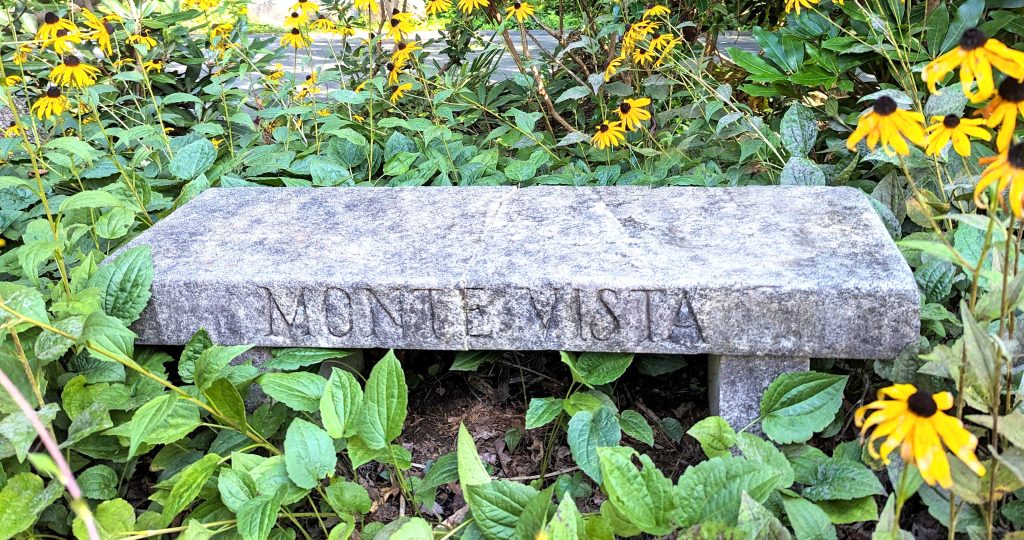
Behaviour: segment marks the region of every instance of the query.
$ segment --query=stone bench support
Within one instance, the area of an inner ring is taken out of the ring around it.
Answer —
[[[779,372],[807,368],[807,357],[891,359],[918,336],[918,292],[912,274],[864,195],[854,188],[774,187],[732,188],[546,187],[392,188],[240,188],[208,190],[129,243],[152,247],[155,271],[151,302],[134,328],[143,344],[182,344],[201,327],[218,343],[275,346],[452,350],[560,350],[712,355],[712,402],[730,421],[743,422],[756,412],[758,392]]]

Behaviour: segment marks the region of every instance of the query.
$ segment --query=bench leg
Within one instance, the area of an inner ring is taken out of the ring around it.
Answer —
[[[711,414],[720,416],[738,431],[759,418],[759,404],[764,391],[776,377],[787,372],[809,370],[809,357],[768,357],[746,356],[727,356],[709,355],[709,397]],[[759,425],[753,427],[752,431],[759,432]]]

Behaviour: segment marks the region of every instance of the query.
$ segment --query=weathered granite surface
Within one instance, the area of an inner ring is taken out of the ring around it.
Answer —
[[[594,187],[464,188],[241,188],[208,190],[130,243],[152,245],[155,273],[151,302],[134,328],[143,344],[182,344],[201,326],[220,344],[369,348],[570,350],[864,358],[891,358],[918,336],[918,292],[912,274],[864,196],[856,189],[802,187],[685,188]]]
[[[740,430],[757,421],[760,415],[760,400],[766,389],[778,376],[788,372],[810,370],[810,360],[806,357],[778,357],[726,356],[710,355],[709,360],[709,408],[711,414],[721,416],[735,429]],[[751,427],[750,431],[760,432],[759,424]]]

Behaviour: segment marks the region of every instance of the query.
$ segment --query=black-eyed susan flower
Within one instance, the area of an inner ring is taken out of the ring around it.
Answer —
[[[303,13],[299,11],[293,11],[286,16],[284,22],[284,27],[288,29],[301,28],[307,23],[308,17]]]
[[[653,32],[657,30],[660,25],[656,22],[646,20],[642,20],[635,23],[630,23],[625,26],[625,31],[623,37],[623,46],[624,50],[632,50],[635,45],[644,39]]]
[[[636,99],[624,99],[615,110],[619,117],[622,125],[627,131],[633,131],[640,127],[641,122],[651,119],[651,113],[646,109],[652,101],[648,98],[644,97]]]
[[[991,134],[981,126],[985,123],[983,119],[968,119],[953,114],[944,116],[932,116],[931,123],[926,130],[928,141],[926,151],[927,155],[938,156],[948,143],[952,142],[954,150],[962,156],[969,156],[971,152],[970,137],[988,141],[992,139]]]
[[[403,71],[403,64],[389,62],[386,67],[388,74],[388,84],[394,85],[398,85],[399,78]]]
[[[871,108],[861,115],[856,129],[847,140],[847,148],[851,151],[856,151],[858,143],[866,138],[868,147],[873,151],[880,142],[885,152],[894,152],[900,155],[909,155],[910,151],[906,141],[922,147],[926,145],[926,138],[923,124],[925,119],[921,113],[900,109],[895,101],[886,95],[876,100]]]
[[[290,7],[292,11],[298,11],[308,16],[315,15],[319,10],[319,6],[314,2],[310,0],[300,0]]]
[[[31,106],[30,111],[36,114],[39,120],[48,119],[54,116],[59,116],[67,109],[68,105],[67,97],[63,95],[59,87],[55,86],[50,86],[44,95],[37,99]]]
[[[1011,78],[1024,79],[1024,52],[1013,50],[997,40],[989,38],[984,32],[977,28],[970,28],[963,33],[956,48],[940,56],[927,65],[922,72],[922,76],[932,94],[937,92],[936,84],[955,69],[959,68],[963,91],[972,102],[977,103],[989,98],[995,90],[992,68],[996,68]],[[977,92],[972,91],[972,85],[976,80],[978,87]]]
[[[345,37],[350,37],[356,35],[356,30],[350,26],[346,25],[344,26],[337,26],[330,32],[333,34]]]
[[[298,49],[307,48],[312,43],[311,39],[306,36],[297,28],[292,28],[291,30],[283,35],[279,43],[283,46],[289,46]]]
[[[656,57],[655,53],[641,46],[638,46],[633,49],[632,56],[633,62],[641,66],[645,66],[653,62]]]
[[[395,105],[404,95],[405,93],[413,88],[413,85],[410,83],[403,83],[395,88],[395,89],[390,97],[390,102]]]
[[[366,87],[369,81],[364,81],[358,85],[353,90],[357,93],[362,92]]]
[[[603,149],[611,147],[616,147],[625,141],[625,131],[620,122],[615,122],[603,121],[598,127],[596,132],[592,137],[591,144],[598,149]]]
[[[16,48],[14,53],[12,57],[12,63],[19,66],[23,64],[28,59],[28,55],[31,53],[32,49],[31,45],[27,44],[22,44]]]
[[[8,87],[12,87],[19,84],[23,81],[22,77],[17,75],[9,75],[0,80],[0,86]]]
[[[980,208],[988,207],[981,201],[981,194],[994,184],[997,184],[997,191],[1000,198],[1009,187],[1009,198],[1010,206],[1015,216],[1024,218],[1024,143],[1013,144],[1009,149],[998,155],[980,159],[979,162],[987,167],[983,172],[974,192],[974,198],[976,205]]]
[[[273,65],[273,70],[264,77],[269,81],[276,82],[284,77],[284,69],[282,63],[277,63]]]
[[[352,120],[356,121],[356,122],[361,124],[365,121],[365,117],[364,117],[360,115],[353,114],[352,116]]]
[[[335,23],[329,19],[321,17],[311,23],[310,27],[313,31],[322,32],[334,32],[337,28]]]
[[[414,28],[410,19],[398,16],[393,16],[386,22],[386,35],[396,41],[403,41],[404,35],[414,31]]]
[[[312,86],[317,84],[318,80],[318,72],[314,71],[304,77],[304,84]]]
[[[533,15],[535,11],[534,6],[527,2],[522,2],[516,1],[506,8],[507,17],[515,17],[519,22],[523,22],[528,17]]]
[[[1019,115],[1024,115],[1024,83],[1012,78],[1006,78],[998,88],[997,96],[988,103],[985,108],[979,113],[987,119],[986,123],[991,128],[998,128],[998,134],[996,140],[996,144],[999,151],[1005,151],[1011,144],[1017,124]]]
[[[616,57],[611,60],[608,65],[604,71],[604,76],[605,82],[609,82],[613,76],[617,73],[621,64],[625,59],[625,54]]]
[[[108,57],[112,55],[111,35],[114,29],[110,23],[99,17],[88,9],[84,8],[82,10],[85,26],[93,31],[86,38],[96,40],[98,46]]]
[[[945,447],[952,452],[973,471],[980,476],[985,475],[985,467],[978,461],[975,452],[978,441],[976,437],[964,428],[961,420],[943,413],[954,405],[952,393],[946,392],[931,394],[921,390],[910,384],[898,384],[879,390],[877,400],[858,409],[854,416],[863,436],[868,430],[872,431],[867,443],[867,448],[871,456],[888,464],[890,455],[898,446],[904,462],[916,465],[924,481],[931,485],[938,484],[947,490],[953,485]],[[877,450],[874,442],[885,439]]]
[[[655,64],[655,68],[660,68],[669,57],[671,53],[677,45],[681,44],[682,40],[678,38],[672,38],[663,48]]]
[[[299,87],[295,95],[295,101],[301,101],[309,99],[314,99],[316,95],[320,93],[320,89],[313,85],[304,85]]]
[[[655,17],[667,16],[672,12],[669,8],[663,5],[656,4],[644,10],[643,19]]]
[[[8,127],[4,129],[3,136],[6,138],[12,138],[21,136],[22,132],[19,125],[15,121],[11,120]],[[2,239],[0,239],[0,247],[3,247]]]
[[[185,4],[185,8],[197,8],[201,10],[206,11],[213,9],[219,6],[221,0],[188,0]]]
[[[78,30],[77,26],[71,21],[59,16],[53,12],[46,12],[43,18],[43,22],[38,29],[36,34],[35,39],[41,41],[47,41],[52,40],[57,37],[57,33],[61,30],[71,33],[76,33]]]
[[[668,33],[663,33],[659,32],[654,34],[649,41],[649,48],[653,51],[657,52],[671,45],[674,40],[673,34]]]
[[[149,36],[147,31],[143,30],[141,32],[130,35],[126,40],[126,44],[135,46],[138,45],[143,45],[150,49],[156,47],[157,41],[153,38]]]
[[[59,29],[54,38],[49,40],[44,43],[44,48],[52,48],[58,54],[65,54],[74,50],[74,45],[82,43],[82,34],[78,31],[70,32],[64,29]]]
[[[146,73],[155,72],[163,72],[164,66],[164,62],[157,60],[151,60],[143,63],[142,67]]]
[[[72,55],[68,55],[63,58],[63,62],[55,66],[51,71],[49,75],[49,79],[56,84],[60,86],[81,88],[93,85],[96,81],[96,77],[100,74],[100,70],[93,66],[84,63],[76,56]]]
[[[391,56],[391,60],[395,65],[404,64],[411,59],[414,52],[421,49],[414,40],[413,42],[397,42]]]
[[[463,13],[468,14],[474,10],[478,8],[483,8],[489,6],[489,0],[458,0],[458,7]]]
[[[819,0],[786,0],[785,6],[785,10],[787,14],[795,11],[798,17],[803,9],[810,10],[819,3]]]
[[[359,10],[370,10],[375,13],[380,10],[376,0],[354,0],[354,7]]]
[[[451,0],[428,0],[425,7],[427,15],[434,15],[445,12],[451,9],[452,5],[453,5]]]

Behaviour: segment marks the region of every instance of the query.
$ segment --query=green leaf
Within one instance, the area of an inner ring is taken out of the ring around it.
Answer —
[[[44,149],[51,150],[58,150],[57,154],[64,153],[80,158],[85,163],[90,163],[104,154],[90,145],[79,137],[67,136],[51,139],[45,143]]]
[[[833,524],[845,524],[869,521],[878,521],[878,508],[873,495],[849,500],[817,501],[817,506],[823,510]],[[945,509],[948,517],[948,500]]]
[[[457,482],[459,478],[458,473],[458,461],[457,452],[451,452],[441,456],[437,460],[432,463],[424,476],[421,485],[422,489],[432,489],[442,485]]]
[[[836,531],[827,514],[812,502],[796,497],[783,497],[783,504],[797,540],[836,540],[837,536]]]
[[[209,403],[223,417],[229,420],[233,426],[240,430],[244,430],[248,427],[244,401],[240,394],[233,384],[228,379],[217,379],[203,392]]]
[[[750,79],[756,82],[773,82],[785,79],[787,76],[778,70],[758,55],[733,47],[726,49],[729,57],[738,65],[750,74]]]
[[[657,536],[667,535],[673,527],[670,517],[674,510],[673,488],[670,480],[663,475],[646,454],[638,456],[643,469],[638,469],[633,462],[633,457],[638,454],[632,449],[621,447],[604,447],[598,449],[601,472],[604,479],[603,488],[607,494],[612,505],[620,515],[641,531]]]
[[[105,540],[123,537],[125,533],[135,530],[136,526],[136,516],[132,505],[123,499],[116,499],[101,502],[95,510],[93,516],[101,539]],[[85,524],[80,517],[75,516],[72,529],[75,538],[79,540],[88,540],[89,536]]]
[[[598,447],[613,447],[618,445],[621,439],[621,430],[615,417],[614,411],[606,407],[601,407],[596,412],[582,411],[575,414],[569,421],[567,431],[567,439],[573,458],[583,471],[596,482],[600,484],[602,480],[601,471],[598,455]]]
[[[75,341],[44,329],[37,338],[33,347],[36,358],[42,363],[48,363],[58,359],[74,345]],[[76,337],[81,335],[86,319],[80,315],[74,315],[57,321],[52,324],[54,328]]]
[[[710,458],[722,456],[731,454],[729,449],[736,444],[736,432],[725,420],[717,416],[711,416],[701,420],[692,426],[686,433],[697,440],[705,454]]]
[[[322,478],[333,476],[337,462],[337,456],[331,439],[327,432],[315,425],[300,418],[296,418],[292,422],[287,431],[284,443],[286,469],[289,477],[297,486],[306,489],[314,489]]]
[[[291,373],[268,373],[261,376],[258,381],[261,387],[266,394],[296,411],[305,412],[318,412],[320,400],[324,393],[327,382],[321,375],[305,372],[293,372]]]
[[[545,528],[547,536],[550,540],[579,540],[581,533],[586,537],[586,532],[583,517],[572,498],[565,492],[552,518]]]
[[[247,472],[230,468],[223,468],[218,475],[218,490],[221,500],[228,509],[237,514],[241,508],[243,504],[257,496],[259,489],[255,482]]]
[[[795,480],[795,473],[786,456],[770,442],[750,433],[741,433],[737,435],[736,444],[745,458],[760,462],[774,469],[780,473],[779,483],[781,488],[789,488]]]
[[[49,317],[47,312],[45,299],[37,289],[12,283],[0,283],[0,295],[7,307],[21,315],[37,322],[49,323]],[[0,310],[0,325],[3,325],[16,318],[5,310]],[[16,331],[20,332],[32,326],[29,322],[12,326]]]
[[[960,5],[954,18],[947,28],[945,36],[939,49],[944,52],[952,48],[959,40],[965,30],[977,26],[985,7],[985,0],[967,0]]]
[[[40,514],[58,498],[63,490],[59,483],[54,481],[44,488],[43,479],[31,473],[21,473],[7,479],[6,484],[0,492],[0,540],[6,540],[29,528],[39,518]]]
[[[526,505],[520,514],[516,524],[515,533],[512,538],[520,540],[535,540],[543,530],[550,516],[556,512],[552,502],[553,485],[549,487],[535,494]]]
[[[133,355],[135,334],[129,330],[123,321],[115,317],[108,316],[101,311],[95,311],[88,316],[83,327],[80,339],[97,352],[90,350],[89,354],[98,361],[115,365],[123,372],[123,368],[105,353],[111,354],[122,357],[122,359],[130,359]]]
[[[168,171],[180,180],[189,181],[208,171],[215,161],[217,156],[217,151],[212,142],[206,139],[199,139],[181,148],[175,153],[168,166]]]
[[[632,362],[634,355],[630,353],[588,353],[581,354],[576,362],[576,369],[585,383],[592,387],[610,383],[620,378]]]
[[[803,496],[812,501],[843,500],[856,499],[873,495],[884,495],[883,487],[874,473],[862,463],[833,457],[819,463],[809,484],[803,491]]]
[[[204,391],[211,383],[219,378],[222,372],[235,358],[249,350],[251,346],[244,345],[227,347],[214,345],[207,348],[196,358],[193,376],[195,384],[200,391]]]
[[[118,477],[115,471],[107,465],[95,465],[78,473],[76,479],[81,489],[83,496],[92,499],[101,500],[114,499],[117,495]]]
[[[180,472],[175,483],[163,504],[162,523],[165,527],[198,496],[201,489],[212,476],[220,461],[220,456],[214,453],[209,453],[199,460],[188,465]]]
[[[293,371],[329,360],[345,358],[352,355],[353,351],[334,349],[288,348],[273,350],[273,358],[263,364],[260,368],[270,371]]]
[[[137,410],[133,416],[129,433],[129,451],[128,458],[131,459],[136,453],[139,447],[154,428],[168,416],[175,407],[177,400],[177,396],[170,394],[162,394],[146,403]]]
[[[334,479],[328,487],[324,490],[328,504],[339,514],[363,515],[369,512],[373,503],[366,489],[357,483],[338,479]]]
[[[737,530],[741,533],[741,537],[753,540],[791,540],[791,534],[773,513],[744,492],[741,496],[741,504],[739,509]]]
[[[122,206],[121,200],[111,193],[106,191],[96,190],[85,190],[62,200],[60,207],[60,212],[65,213],[73,210],[82,209],[93,209]]]
[[[558,103],[569,100],[577,100],[589,96],[593,93],[589,87],[585,86],[577,86],[568,89],[561,93],[555,102]]]
[[[237,529],[243,540],[267,540],[277,521],[277,516],[282,504],[282,491],[278,490],[274,493],[257,496],[243,504],[237,514]]]
[[[88,281],[88,287],[97,287],[101,293],[102,307],[105,313],[118,318],[126,324],[130,324],[136,321],[150,299],[150,289],[153,278],[153,264],[149,246],[139,246],[125,251],[110,263],[101,265]]]
[[[476,371],[483,363],[492,363],[498,358],[498,354],[491,351],[462,351],[456,354],[456,357],[449,371]]]
[[[779,181],[780,185],[822,186],[826,185],[827,181],[824,173],[817,163],[801,155],[792,155],[786,163],[781,174]]]
[[[407,413],[408,390],[403,370],[393,351],[389,351],[374,367],[366,383],[363,410],[363,421],[359,430],[360,435],[370,448],[375,449],[384,448],[401,434]]]
[[[187,383],[194,383],[194,375],[196,362],[203,351],[213,346],[213,343],[205,329],[199,329],[189,340],[185,346],[178,363],[178,372],[181,379]]]
[[[625,434],[633,438],[650,446],[654,446],[654,433],[652,428],[639,412],[632,410],[627,410],[619,415],[619,423],[622,430]]]
[[[397,531],[388,537],[388,540],[434,540],[433,530],[429,523],[421,517],[413,517],[399,527]]]
[[[481,484],[472,484],[464,487],[467,501],[474,519],[484,536],[490,540],[506,540],[513,538],[519,518],[529,501],[538,493],[536,489],[526,485],[504,480],[496,480]]]
[[[776,470],[755,461],[729,456],[724,456],[710,459],[686,470],[677,483],[676,495],[680,509],[677,518],[681,524],[690,525],[711,521],[731,525],[736,523],[743,492],[759,503],[763,503],[772,492],[781,487],[782,475]]]
[[[4,451],[4,440],[13,448],[13,453],[17,458],[19,462],[23,462],[38,437],[37,432],[24,413],[19,410],[4,417],[0,422],[0,458],[7,457],[11,454]],[[35,413],[43,425],[49,427],[60,411],[60,407],[53,402],[44,406]]]
[[[817,122],[813,111],[798,102],[794,102],[785,113],[780,123],[780,136],[784,147],[794,156],[807,156],[813,149],[818,132]]]
[[[823,429],[831,423],[842,402],[842,394],[848,377],[814,372],[794,372],[784,374],[773,381],[765,392],[760,404],[763,432],[775,442],[784,444],[808,441],[814,433]]]
[[[556,418],[563,408],[563,400],[558,398],[549,397],[543,398],[531,398],[525,418],[525,425],[526,429],[535,429],[544,426]]]
[[[457,445],[458,481],[464,486],[468,486],[485,484],[491,482],[491,478],[484,467],[477,450],[472,436],[469,432],[465,425],[460,423]]]
[[[356,433],[358,426],[357,420],[361,417],[364,397],[362,390],[358,382],[350,372],[333,367],[319,404],[319,408],[323,425],[330,436],[337,439],[352,435]]]

